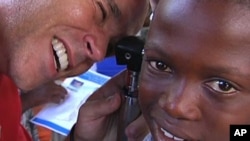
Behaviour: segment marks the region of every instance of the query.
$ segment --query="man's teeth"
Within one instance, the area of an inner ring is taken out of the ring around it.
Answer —
[[[164,134],[166,136],[169,138],[173,139],[177,141],[183,141],[185,140],[177,137],[176,137],[162,128],[161,129],[161,130]]]
[[[54,38],[52,41],[52,44],[54,52],[54,59],[55,65],[57,69],[62,71],[63,70],[67,69],[69,64],[67,52],[66,54],[66,50],[63,43],[58,40],[59,39]]]

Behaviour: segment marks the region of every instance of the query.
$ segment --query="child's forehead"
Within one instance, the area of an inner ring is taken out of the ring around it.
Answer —
[[[211,32],[211,34],[220,34],[223,36],[230,38],[238,38],[242,39],[247,38],[250,42],[250,3],[249,6],[243,5],[246,3],[229,2],[223,3],[227,1],[220,2],[213,0],[208,1],[208,0],[201,1],[199,0],[172,0],[168,1],[163,0],[160,3],[155,14],[155,18],[156,26],[161,25],[168,25],[171,30],[175,29],[179,30],[182,29],[186,30],[191,29],[186,32],[201,31],[199,32],[206,31]],[[157,28],[167,28],[169,27],[160,26]]]
[[[170,53],[168,52],[173,51],[169,54],[172,54],[178,52],[186,52],[184,53],[195,51],[196,53],[206,55],[210,50],[215,54],[221,54],[227,53],[227,57],[230,54],[246,54],[245,58],[249,58],[250,48],[250,10],[248,7],[242,8],[242,5],[235,3],[228,3],[228,5],[221,3],[209,3],[208,7],[205,2],[200,4],[189,2],[197,0],[170,0],[170,2],[166,0],[162,0],[157,7],[149,33],[148,39],[146,44],[146,48],[150,47],[155,49],[160,48],[162,52]],[[190,54],[187,54],[188,57]]]
[[[225,0],[221,1],[213,0],[161,0],[157,7],[158,7],[156,11],[159,11],[158,14],[167,16],[176,15],[181,15],[190,14],[197,15],[210,16],[216,18],[222,17],[226,18],[235,17],[242,18],[242,16],[245,17],[249,17],[250,13],[250,0],[248,5],[244,5],[244,3],[236,2],[237,0]],[[243,1],[245,0],[240,0]]]

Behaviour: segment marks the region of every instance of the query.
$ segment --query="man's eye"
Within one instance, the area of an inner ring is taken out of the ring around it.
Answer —
[[[226,81],[222,80],[216,80],[208,82],[207,81],[206,85],[215,91],[220,92],[218,93],[228,94],[233,93],[237,91],[232,84]]]
[[[101,12],[102,20],[103,21],[106,19],[107,15],[107,13],[102,3],[98,1],[97,0],[97,4]]]
[[[172,72],[171,68],[167,66],[164,62],[160,61],[149,61],[150,66],[154,69],[167,72],[171,73]]]

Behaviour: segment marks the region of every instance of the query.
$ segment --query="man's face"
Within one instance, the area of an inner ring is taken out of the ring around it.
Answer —
[[[3,32],[4,43],[9,48],[11,52],[9,61],[10,65],[9,67],[11,76],[15,81],[18,87],[25,90],[31,89],[47,81],[66,76],[76,75],[85,71],[95,62],[104,58],[106,53],[108,44],[114,42],[127,35],[135,34],[143,24],[147,12],[148,4],[147,0],[48,0],[38,0],[34,1],[7,1],[2,4],[6,10],[2,24],[5,28]]]
[[[249,109],[250,103],[250,46],[250,8],[244,4],[226,3],[229,1],[210,1],[188,0],[162,0],[158,5],[151,26],[145,48],[145,52],[140,81],[139,93],[139,98],[143,114],[151,130],[155,140],[180,140],[184,139],[188,141],[229,141],[229,128],[230,124],[250,124],[250,113]]]

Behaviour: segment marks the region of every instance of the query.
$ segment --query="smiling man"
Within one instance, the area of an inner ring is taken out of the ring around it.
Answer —
[[[27,135],[19,125],[21,113],[20,101],[18,96],[17,87],[25,91],[31,90],[49,81],[64,77],[76,75],[89,69],[93,63],[102,59],[108,54],[107,50],[113,50],[107,47],[118,40],[123,36],[135,34],[142,26],[148,10],[148,0],[48,0],[27,0],[29,1],[16,0],[12,1],[8,0],[2,0],[0,3],[0,86],[0,122],[1,132],[0,141],[23,141],[28,139]]]

